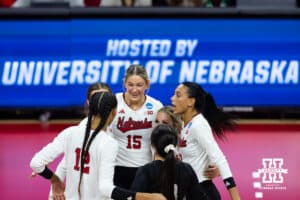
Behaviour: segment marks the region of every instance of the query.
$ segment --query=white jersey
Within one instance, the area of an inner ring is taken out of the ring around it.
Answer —
[[[210,126],[207,121],[202,114],[198,114],[185,126],[181,132],[180,139],[180,145],[179,152],[181,153],[183,161],[188,163],[192,166],[198,177],[199,182],[203,182],[203,181],[208,179],[203,174],[208,165],[213,164],[217,166],[223,179],[225,179],[232,176],[228,163],[225,157],[214,138]]]
[[[88,155],[84,167],[81,185],[81,199],[91,200],[98,199],[109,199],[113,190],[113,176],[115,163],[115,159],[118,149],[118,143],[110,136],[102,130],[94,139],[90,147]],[[36,153],[31,162],[30,165],[34,172],[38,173],[42,172],[47,164],[51,162],[64,152],[64,164],[66,168],[66,186],[65,193],[66,199],[74,200],[78,200],[79,196],[77,188],[78,186],[80,174],[80,156],[85,130],[85,126],[73,126],[64,130],[50,143],[37,153]]]
[[[146,100],[142,107],[137,110],[132,110],[126,103],[124,99],[123,93],[117,93],[116,95],[118,103],[117,109],[117,113],[113,121],[110,126],[113,136],[117,140],[119,144],[119,150],[117,155],[116,166],[133,167],[138,167],[143,165],[151,161],[152,159],[150,139],[151,133],[154,126],[156,115],[158,110],[163,106],[161,102],[147,95],[146,96]]]
[[[85,129],[88,121],[88,117],[86,117],[80,121],[78,125],[79,126],[83,126]]]

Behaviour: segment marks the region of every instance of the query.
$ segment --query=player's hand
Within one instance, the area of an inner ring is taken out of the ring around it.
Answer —
[[[205,176],[210,179],[216,178],[216,177],[220,176],[220,173],[218,168],[214,165],[209,165],[207,169],[205,170],[204,175]]]
[[[51,179],[52,191],[54,199],[55,200],[65,200],[64,192],[65,188],[65,186],[63,182],[54,174]]]
[[[165,196],[159,193],[152,193],[151,196],[152,194],[152,198],[150,199],[157,200],[167,200]]]
[[[33,172],[32,172],[30,176],[29,177],[29,178],[33,178],[37,176],[37,173]]]

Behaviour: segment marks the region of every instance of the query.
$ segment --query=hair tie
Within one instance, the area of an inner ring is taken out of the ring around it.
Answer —
[[[164,149],[164,152],[167,153],[169,153],[170,150],[173,150],[175,152],[176,149],[174,145],[172,144],[167,145]]]

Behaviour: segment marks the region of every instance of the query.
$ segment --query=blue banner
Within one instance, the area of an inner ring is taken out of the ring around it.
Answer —
[[[300,58],[300,19],[294,19],[71,19],[67,20],[18,20],[0,21],[0,107],[52,107],[83,106],[87,89],[89,85],[95,82],[106,82],[111,86],[114,92],[124,91],[122,82],[126,68],[132,63],[141,63],[147,70],[151,80],[151,86],[148,94],[157,98],[165,104],[170,104],[170,98],[179,83],[185,81],[193,81],[200,84],[215,97],[217,104],[221,106],[300,106],[299,62]]]

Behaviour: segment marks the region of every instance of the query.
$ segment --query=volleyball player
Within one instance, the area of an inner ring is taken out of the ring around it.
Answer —
[[[232,128],[234,124],[229,115],[217,108],[213,98],[210,94],[203,90],[201,86],[196,83],[190,82],[184,82],[177,87],[174,94],[171,99],[173,106],[174,113],[181,115],[184,125],[180,135],[180,152],[184,161],[191,164],[197,174],[201,187],[203,187],[209,198],[213,200],[221,199],[219,192],[212,181],[208,178],[204,176],[204,170],[211,164],[216,165],[220,171],[221,176],[228,190],[232,200],[236,200],[240,199],[238,191],[228,163],[224,155],[218,145],[213,136],[213,132],[220,137],[224,137],[224,130],[227,128]]]
[[[89,102],[93,94],[97,92],[112,92],[111,88],[105,83],[101,82],[96,82],[88,87],[87,94],[86,93],[85,111],[86,115],[88,114],[88,110]],[[55,173],[59,178],[60,180],[64,181],[66,174],[66,170],[65,157],[63,157],[63,158],[59,163],[57,166]],[[79,124],[79,126],[83,126],[85,127],[87,123],[87,117],[85,117]],[[52,186],[50,189],[49,196],[49,200],[51,200],[53,199]]]
[[[154,150],[154,161],[151,162],[139,168],[137,172],[131,188],[132,190],[140,192],[161,192],[169,200],[207,200],[207,196],[200,190],[196,190],[201,188],[197,187],[198,181],[197,175],[189,164],[176,159],[176,147],[178,143],[178,134],[173,128],[166,124],[160,124],[154,128],[151,137],[151,144]]]
[[[150,137],[154,124],[156,113],[162,107],[162,103],[154,98],[146,94],[146,92],[150,86],[150,81],[145,68],[139,65],[131,65],[126,71],[124,81],[125,93],[116,93],[118,104],[116,117],[114,119],[111,125],[111,130],[114,137],[119,142],[119,150],[117,156],[114,178],[114,184],[123,188],[129,189],[134,178],[138,167],[142,166],[152,160]]]
[[[116,113],[117,101],[114,94],[107,92],[94,93],[91,99],[89,106],[89,112],[86,126],[72,126],[64,130],[50,143],[37,153],[35,154],[30,163],[32,170],[36,173],[51,181],[53,188],[55,199],[86,199],[90,200],[97,199],[108,199],[106,198],[119,199],[133,198],[140,199],[151,199],[156,198],[165,199],[158,194],[145,194],[132,192],[113,185],[113,174],[115,162],[115,158],[118,150],[118,143],[105,131],[113,119]],[[63,182],[46,166],[62,153],[65,155],[66,173],[66,185],[65,189]]]
[[[175,114],[171,106],[165,106],[158,110],[155,120],[156,125],[162,124],[166,124],[174,128],[178,135],[179,138],[180,136],[180,134],[183,127],[181,126],[183,125],[179,115]],[[205,169],[204,174],[208,179],[212,179],[220,176],[220,174],[219,170],[215,165],[211,164]],[[179,153],[177,156],[178,159],[182,159]]]

